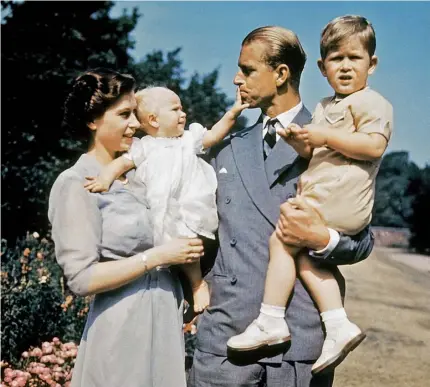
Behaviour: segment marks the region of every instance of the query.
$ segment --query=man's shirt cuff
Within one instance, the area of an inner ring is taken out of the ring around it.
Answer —
[[[323,258],[324,259],[328,257],[338,245],[340,239],[340,235],[339,234],[336,230],[329,228],[328,229],[330,237],[329,241],[326,247],[320,250],[314,251],[316,250],[309,250],[309,255],[312,257],[319,258],[319,259]]]

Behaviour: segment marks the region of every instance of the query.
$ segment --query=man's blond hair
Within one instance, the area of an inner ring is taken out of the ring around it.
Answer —
[[[290,30],[277,26],[264,26],[256,29],[249,33],[242,42],[242,47],[255,41],[263,42],[266,46],[265,54],[262,59],[269,66],[274,69],[281,64],[287,65],[291,74],[290,83],[293,89],[298,91],[300,83],[300,79],[306,60],[306,54],[296,34]]]

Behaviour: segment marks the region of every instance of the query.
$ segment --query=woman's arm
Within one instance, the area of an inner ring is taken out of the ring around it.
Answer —
[[[94,294],[117,288],[132,281],[158,265],[171,264],[179,264],[196,261],[201,257],[203,250],[202,242],[198,239],[190,239],[174,240],[165,245],[150,249],[145,252],[146,259],[140,254],[121,260],[105,262],[99,262],[99,251],[98,247],[101,241],[102,223],[101,215],[94,199],[82,186],[82,178],[71,171],[66,171],[57,180],[52,188],[49,203],[49,218],[52,224],[52,235],[55,245],[57,261],[63,270],[69,287],[75,293],[79,295],[87,295]]]
[[[161,246],[155,247],[125,259],[106,262],[99,262],[94,265],[88,290],[88,294],[95,294],[118,288],[138,278],[147,272],[161,265],[172,265],[198,262],[203,253],[203,247],[201,239],[175,239]]]
[[[107,165],[103,167],[101,173],[96,177],[85,177],[89,181],[84,184],[84,188],[91,192],[103,192],[107,191],[115,179],[116,179],[126,172],[135,167],[134,162],[130,159],[124,156],[120,156],[112,161]]]
[[[217,144],[227,135],[234,125],[238,117],[244,109],[248,108],[250,104],[242,104],[239,88],[237,88],[236,93],[236,98],[235,103],[231,109],[225,113],[225,114],[212,128],[212,129],[207,131],[203,138],[203,147],[206,149],[211,147]]]

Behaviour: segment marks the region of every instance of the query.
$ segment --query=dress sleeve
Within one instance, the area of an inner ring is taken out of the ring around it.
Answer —
[[[390,139],[393,127],[393,109],[390,103],[377,93],[364,93],[359,100],[356,101],[351,107],[351,111],[354,118],[354,124],[358,132],[367,133],[378,133],[385,137],[388,143]]]
[[[194,149],[195,154],[205,154],[207,150],[203,148],[203,138],[207,131],[207,129],[200,124],[198,123],[192,123],[189,127],[188,134],[189,140],[191,144],[193,151]]]
[[[98,208],[94,197],[84,189],[82,178],[73,171],[68,170],[62,173],[56,181],[50,193],[48,217],[52,225],[52,237],[55,244],[56,259],[63,271],[70,289],[77,295],[88,295],[93,264],[99,261],[99,245],[101,241],[101,214]]]
[[[123,156],[129,160],[133,161],[133,162],[136,167],[140,165],[145,159],[145,154],[144,143],[145,142],[138,138],[133,137],[133,141],[129,151],[123,154]]]

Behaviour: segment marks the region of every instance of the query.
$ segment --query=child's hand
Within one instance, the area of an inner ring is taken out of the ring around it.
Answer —
[[[328,131],[326,127],[319,125],[313,124],[309,124],[304,127],[305,128],[307,132],[308,143],[314,148],[319,147],[325,146],[327,143]]]
[[[84,188],[89,191],[92,192],[103,192],[108,191],[110,185],[108,182],[104,181],[98,177],[87,177],[85,178],[89,181],[84,184]]]
[[[292,123],[287,128],[283,129],[278,129],[277,132],[286,142],[294,148],[299,155],[305,158],[310,158],[312,153],[312,149],[309,143],[308,136],[308,130],[299,126],[299,125]]]
[[[239,88],[237,88],[236,93],[236,97],[235,102],[230,110],[235,120],[242,112],[242,111],[249,107],[249,104],[247,103],[243,104],[241,99],[240,92]]]

